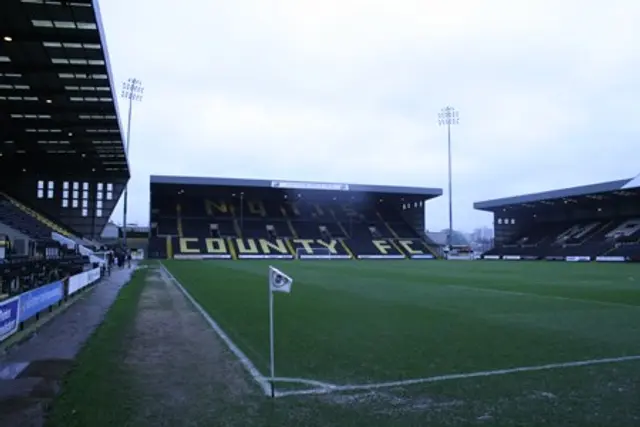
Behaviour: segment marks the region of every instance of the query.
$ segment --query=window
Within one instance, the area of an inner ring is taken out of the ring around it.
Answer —
[[[497,221],[498,224],[502,224],[502,219],[500,218],[498,218]]]
[[[113,198],[113,184],[111,183],[107,183],[106,186],[107,190],[106,199],[108,200],[112,200]]]
[[[53,189],[49,189],[47,192],[47,198],[49,199],[53,199],[54,197],[54,193]]]
[[[97,183],[97,189],[98,191],[102,191],[103,189],[103,184],[104,183],[101,182]]]
[[[79,190],[74,190],[73,193],[73,199],[78,199],[79,192],[77,191]]]
[[[88,191],[84,190],[86,191],[83,191],[83,199],[88,199],[89,195],[88,197]]]
[[[72,206],[73,208],[77,208],[78,206],[78,201],[77,199],[73,199],[72,202]]]
[[[86,209],[88,206],[88,202],[85,198],[85,200],[82,200],[82,207]]]
[[[102,209],[103,207],[103,202],[100,200],[98,200],[96,204],[96,206],[98,209]]]
[[[98,191],[97,194],[97,200],[101,200],[103,199],[103,195],[102,191]]]
[[[74,190],[78,190],[79,188],[79,183],[77,182],[73,182],[73,188]]]
[[[53,190],[54,188],[54,181],[48,181],[48,188],[49,190]]]
[[[83,190],[85,190],[85,191],[89,189],[89,183],[87,182],[83,182]]]
[[[44,198],[44,190],[42,189],[38,189],[37,192],[37,198],[40,199]]]
[[[68,199],[64,198],[63,200],[62,198],[62,207],[64,208],[68,208]]]
[[[40,180],[37,183],[37,188],[40,189],[44,189],[44,181]]]
[[[64,191],[63,189],[63,198],[68,199],[69,197],[69,191],[65,189]]]
[[[87,217],[88,215],[88,210],[85,208],[83,208],[82,211],[82,215],[83,217]]]
[[[96,212],[96,216],[98,217],[102,217],[102,209],[97,209]]]
[[[63,184],[63,188],[64,190],[68,190],[69,188],[69,183],[68,181],[64,181]]]

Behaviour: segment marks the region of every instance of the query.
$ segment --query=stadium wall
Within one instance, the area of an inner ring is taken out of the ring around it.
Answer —
[[[89,179],[82,179],[75,176],[45,176],[37,175],[26,177],[18,181],[14,180],[7,182],[2,186],[2,190],[12,197],[37,211],[37,212],[83,236],[97,239],[106,224],[124,188],[124,183],[104,177],[93,177]],[[65,181],[69,187],[65,190]],[[77,189],[73,188],[77,183]],[[111,191],[106,190],[111,187]]]
[[[281,189],[250,189],[207,186],[179,186],[162,184],[155,187],[152,182],[148,255],[153,258],[210,259],[403,259],[433,259],[437,255],[424,238],[424,215],[427,196],[398,194],[384,195],[363,192],[299,191],[285,191]]]

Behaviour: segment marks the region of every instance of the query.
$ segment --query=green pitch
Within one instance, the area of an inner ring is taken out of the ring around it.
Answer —
[[[635,265],[543,263],[395,261],[381,262],[304,261],[274,263],[294,279],[292,295],[275,295],[277,375],[312,379],[337,384],[355,384],[427,377],[445,374],[481,371],[640,354],[640,268]],[[214,262],[179,261],[166,263],[169,269],[264,374],[268,371],[267,262]]]

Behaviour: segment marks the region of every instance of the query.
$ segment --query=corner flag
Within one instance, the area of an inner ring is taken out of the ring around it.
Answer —
[[[271,393],[272,399],[275,395],[275,390],[274,383],[276,379],[275,374],[275,363],[274,340],[274,321],[273,298],[273,292],[279,292],[290,293],[293,279],[273,266],[269,266],[269,330],[270,352],[270,363]]]
[[[270,288],[272,292],[281,292],[290,293],[293,279],[274,267],[270,266],[269,269],[269,280]]]

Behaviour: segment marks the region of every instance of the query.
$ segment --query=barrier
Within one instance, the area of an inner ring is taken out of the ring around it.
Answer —
[[[358,255],[357,258],[360,259],[405,259],[405,255]]]
[[[348,255],[302,255],[302,254],[298,256],[298,259],[303,260],[305,259],[310,260],[318,260],[322,259],[326,260],[339,259],[348,259],[352,258]]]
[[[521,260],[521,256],[519,255],[505,255],[501,258],[504,260]]]
[[[566,261],[571,262],[587,262],[591,261],[591,258],[588,256],[567,256],[565,259]]]
[[[485,255],[484,254],[483,259],[488,260],[499,260],[502,258],[498,255]]]
[[[416,255],[411,255],[410,258],[413,259],[423,259],[432,260],[436,258],[433,255],[429,254],[420,254]]]
[[[24,293],[18,296],[20,308],[19,313],[19,322],[23,322],[35,316],[42,311],[48,308],[62,300],[64,296],[64,287],[62,281],[57,281]]]
[[[174,254],[173,259],[190,260],[195,260],[218,259],[231,259],[231,254],[191,254],[193,255],[185,254]]]
[[[563,261],[564,259],[563,257],[559,256],[548,256],[544,258],[544,259],[548,261]]]
[[[68,284],[68,291],[67,295],[69,296],[84,288],[100,279],[100,268],[96,268],[70,277]]]
[[[475,257],[472,255],[474,254],[466,255],[456,255],[448,254],[446,259],[449,260],[475,260]]]
[[[0,342],[12,335],[18,330],[19,324],[20,297],[14,297],[0,303]]]
[[[600,262],[625,262],[627,258],[620,256],[599,256],[595,258],[595,261]]]
[[[237,259],[291,259],[295,258],[291,255],[253,255],[247,254],[245,255],[239,254]]]

